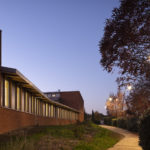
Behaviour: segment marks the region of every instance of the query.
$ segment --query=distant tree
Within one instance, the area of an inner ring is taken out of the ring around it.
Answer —
[[[107,114],[110,116],[117,117],[121,117],[123,116],[125,112],[125,108],[124,108],[126,105],[124,101],[124,97],[122,91],[121,93],[120,88],[115,96],[115,94],[110,94],[109,97],[106,101],[106,106]]]
[[[117,67],[121,70],[119,72],[121,75],[118,81],[121,84],[122,81],[127,82],[138,79],[137,78],[137,77],[142,76],[149,77],[150,75],[150,67],[149,63],[150,59],[150,0],[120,0],[120,4],[121,3],[119,8],[114,8],[111,18],[107,19],[106,22],[104,35],[102,39],[99,44],[100,52],[102,57],[100,62],[104,69],[108,71],[108,72],[112,72],[115,67]]]
[[[92,120],[94,123],[94,111],[92,109]]]
[[[107,115],[110,116],[116,116],[116,113],[114,99],[116,99],[116,97],[115,96],[111,94],[107,100],[106,101],[106,105]],[[111,98],[111,99],[110,100],[110,98]]]
[[[84,114],[84,119],[85,121],[90,120],[92,119],[92,115],[88,113],[85,111]]]
[[[103,121],[104,115],[103,114],[98,112],[99,111],[95,111],[94,114],[94,119],[95,123],[98,123],[99,124],[102,119]]]
[[[100,124],[100,121],[104,119],[104,115],[103,114],[98,112],[99,111],[95,111],[95,113],[92,109],[92,121],[97,124]]]

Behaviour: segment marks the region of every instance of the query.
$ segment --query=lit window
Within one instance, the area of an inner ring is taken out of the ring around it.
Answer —
[[[53,94],[52,93],[52,97],[55,97],[57,95]]]
[[[37,99],[34,99],[34,114],[37,114]]]
[[[36,100],[36,108],[35,106],[36,110],[36,114],[39,115],[39,102],[37,98]]]
[[[53,116],[55,119],[56,115],[56,108],[57,107],[53,106]]]
[[[17,110],[20,110],[20,89],[17,85]]]
[[[43,116],[45,116],[45,112],[47,112],[45,110],[46,106],[45,108],[45,103],[43,103]]]
[[[48,116],[48,103],[46,103],[46,116]]]
[[[32,95],[32,108],[31,113],[34,113],[34,97]]]
[[[25,96],[25,111],[28,112],[28,93],[26,91]]]
[[[12,83],[11,94],[11,108],[14,109],[15,109],[16,105],[16,101],[15,98],[16,100],[15,92],[16,94],[15,89],[15,85],[16,84]]]
[[[57,108],[57,118],[59,118],[59,108]]]
[[[7,80],[5,80],[5,107],[9,107],[9,81]]]
[[[32,105],[32,98],[30,94],[28,94],[28,109],[29,113],[31,113]]]
[[[22,88],[21,100],[21,111],[25,112],[24,111],[24,90]]]
[[[54,114],[53,111],[54,113],[53,105],[51,105],[51,117],[55,116],[54,115]]]
[[[51,114],[50,116],[51,112],[51,108],[50,110],[51,106],[50,103],[48,107],[49,107],[49,115],[48,115],[50,118]]]
[[[38,114],[41,115],[42,115],[42,111],[41,113],[42,109],[42,104],[39,98],[38,100]]]
[[[59,110],[59,117],[62,118],[61,113],[61,107]]]

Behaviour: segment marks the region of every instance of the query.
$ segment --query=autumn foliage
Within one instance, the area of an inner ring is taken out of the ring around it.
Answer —
[[[110,72],[116,67],[120,68],[119,69],[119,73],[121,74],[121,77],[119,81],[125,80],[127,81],[132,80],[136,80],[137,77],[142,76],[149,77],[150,75],[150,67],[149,63],[150,55],[150,1],[148,0],[120,0],[121,3],[119,8],[114,8],[111,18],[107,19],[104,31],[104,35],[99,44],[99,50],[102,56],[100,62],[104,69]]]

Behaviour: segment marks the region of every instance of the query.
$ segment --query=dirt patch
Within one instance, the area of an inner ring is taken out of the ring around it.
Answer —
[[[50,136],[46,136],[44,137],[39,141],[37,146],[37,150],[72,150],[72,146],[73,147],[79,143],[79,140],[74,139],[70,140],[72,139],[59,138],[55,138]]]

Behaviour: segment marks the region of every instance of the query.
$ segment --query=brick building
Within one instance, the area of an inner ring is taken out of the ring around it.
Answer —
[[[0,32],[0,134],[21,128],[29,126],[42,125],[62,125],[75,123],[78,121],[83,121],[84,117],[83,115],[84,109],[84,105],[82,97],[79,92],[67,92],[69,95],[66,100],[65,95],[66,94],[61,93],[62,101],[55,101],[50,98],[42,92],[30,81],[22,74],[16,69],[12,68],[2,67],[1,64],[1,30]],[[79,95],[76,97],[75,99],[75,95]],[[79,107],[80,104],[83,107]],[[73,94],[71,97],[71,93]],[[80,96],[80,100],[78,99]],[[71,103],[73,104],[75,105],[71,105]],[[82,113],[82,118],[81,116]]]
[[[44,93],[46,96],[54,101],[58,102],[62,104],[66,105],[79,111],[79,121],[81,121],[81,123],[84,119],[84,101],[81,95],[80,91],[60,91],[56,92],[46,92]]]

